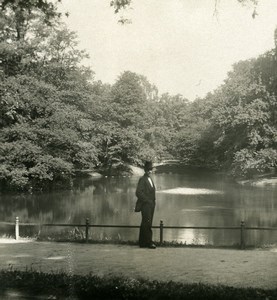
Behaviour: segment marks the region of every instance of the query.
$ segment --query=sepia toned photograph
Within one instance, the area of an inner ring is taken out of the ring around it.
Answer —
[[[0,0],[0,300],[67,300],[89,299],[124,300],[196,300],[277,300],[277,0]]]

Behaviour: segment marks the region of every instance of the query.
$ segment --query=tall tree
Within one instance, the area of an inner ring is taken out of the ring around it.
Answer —
[[[95,124],[87,112],[87,108],[93,105],[93,88],[90,83],[91,72],[79,64],[85,53],[77,49],[76,36],[65,28],[59,21],[57,16],[50,11],[56,11],[52,5],[44,7],[40,1],[31,1],[24,3],[19,2],[19,7],[26,16],[24,20],[16,20],[20,17],[16,12],[16,3],[4,3],[1,13],[9,22],[7,29],[2,22],[0,47],[2,79],[0,86],[0,114],[1,118],[0,159],[1,163],[0,180],[3,187],[18,189],[25,189],[36,188],[41,189],[48,188],[58,183],[65,183],[70,184],[74,169],[94,167],[98,162],[97,142],[91,131]],[[43,17],[51,18],[52,24],[40,25],[42,13],[47,14],[45,8],[50,9],[49,15]],[[21,21],[24,26],[19,35],[16,29],[17,22]],[[33,4],[42,6],[41,11],[32,8]]]

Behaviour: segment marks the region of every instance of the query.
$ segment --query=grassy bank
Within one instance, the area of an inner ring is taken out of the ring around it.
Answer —
[[[211,300],[222,299],[250,300],[265,299],[270,300],[277,299],[277,289],[271,290],[267,290],[248,288],[236,288],[218,285],[213,286],[202,284],[188,284],[172,282],[165,282],[151,281],[140,279],[136,279],[112,277],[100,277],[89,275],[83,276],[75,275],[71,276],[64,273],[54,274],[44,273],[31,270],[22,271],[10,270],[2,270],[0,273],[0,297],[7,295],[11,290],[25,296],[34,297],[42,297],[45,299],[200,299]]]
[[[65,243],[98,244],[124,245],[133,246],[139,246],[138,241],[130,240],[124,240],[113,238],[102,238],[90,239],[89,238],[87,242],[84,235],[74,235],[62,233],[55,233],[57,234],[45,235],[41,235],[33,237],[20,237],[19,242],[30,242],[34,241],[41,242],[52,242]],[[153,242],[159,247],[187,248],[198,248],[221,249],[241,249],[241,245],[237,244],[222,245],[204,244],[190,243],[190,244],[177,241],[163,241],[161,244],[158,240]],[[268,245],[249,245],[245,246],[244,250],[262,249],[266,249],[277,248],[276,244],[272,244]],[[0,239],[4,240],[7,242],[15,242],[14,236],[8,235],[1,235]]]

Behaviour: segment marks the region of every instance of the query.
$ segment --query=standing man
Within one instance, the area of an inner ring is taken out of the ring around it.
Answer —
[[[140,178],[137,186],[136,193],[138,200],[141,204],[141,209],[142,219],[140,228],[139,239],[139,246],[142,248],[146,248],[155,249],[156,247],[152,240],[152,224],[155,206],[155,199],[156,201],[155,193],[156,189],[153,181],[150,175],[153,169],[153,165],[151,161],[146,161],[144,167],[145,174]]]

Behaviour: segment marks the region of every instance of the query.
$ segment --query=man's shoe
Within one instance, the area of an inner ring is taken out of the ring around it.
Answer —
[[[156,249],[156,245],[154,244],[152,244],[147,248],[152,249]]]

